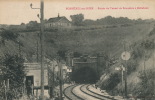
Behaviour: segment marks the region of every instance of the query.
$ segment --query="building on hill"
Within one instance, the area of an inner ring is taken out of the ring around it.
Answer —
[[[56,28],[70,28],[72,25],[70,21],[64,16],[60,17],[58,13],[58,17],[51,18],[46,22],[45,23],[45,29]]]

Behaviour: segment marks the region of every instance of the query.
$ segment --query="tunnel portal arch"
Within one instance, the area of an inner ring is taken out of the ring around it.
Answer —
[[[95,71],[93,68],[89,67],[82,67],[74,71],[72,77],[73,81],[75,81],[77,83],[94,83],[98,80],[97,75],[96,69]]]

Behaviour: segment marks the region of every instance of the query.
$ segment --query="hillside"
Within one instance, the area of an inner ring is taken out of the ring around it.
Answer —
[[[115,71],[114,69],[122,64],[120,56],[123,51],[123,43],[126,43],[127,48],[126,49],[132,53],[131,58],[128,62],[128,76],[129,82],[128,80],[129,93],[135,92],[139,91],[138,85],[140,81],[139,75],[140,75],[139,71],[143,71],[144,67],[144,63],[143,58],[145,48],[147,51],[147,58],[145,64],[147,73],[155,67],[151,67],[154,64],[152,60],[153,58],[152,54],[155,53],[150,46],[155,37],[155,22],[142,22],[144,23],[130,24],[101,25],[89,26],[83,26],[73,27],[72,29],[46,30],[44,34],[44,47],[45,57],[51,59],[56,58],[59,51],[61,51],[62,54],[65,61],[65,53],[69,51],[70,52],[76,52],[80,54],[88,54],[94,56],[98,53],[101,53],[105,55],[108,55],[110,59],[114,57],[118,58],[118,62],[106,65],[101,65],[99,74],[103,74],[99,82],[101,88],[105,89],[104,86],[112,92],[112,96],[113,95],[121,94],[116,92],[121,90],[120,77],[120,73]],[[39,54],[40,50],[39,35],[40,31],[29,31],[25,30],[21,31],[17,30],[5,30],[1,29],[0,34],[0,56],[2,60],[6,53],[7,54],[15,55],[16,54],[21,55],[25,58],[25,62],[33,62],[39,60],[40,56]],[[104,59],[109,63],[111,63],[108,59]],[[105,81],[109,79],[111,81]],[[110,89],[109,87],[105,85],[109,85]],[[136,86],[136,91],[134,90]],[[111,84],[108,83],[111,82]]]
[[[138,37],[133,37],[133,39],[130,39],[130,44],[129,48],[127,48],[131,55],[131,58],[127,61],[127,65],[126,66],[125,61],[121,60],[120,56],[119,59],[120,57],[119,61],[112,66],[110,68],[110,72],[108,73],[104,73],[101,77],[99,82],[98,83],[102,89],[106,89],[111,95],[122,95],[122,93],[121,92],[124,87],[124,82],[122,88],[121,80],[121,71],[119,70],[115,70],[116,67],[120,67],[122,65],[126,67],[127,67],[127,86],[128,94],[133,97],[138,97],[142,99],[149,100],[154,100],[154,84],[155,76],[154,78],[155,66],[155,55],[155,50],[154,46],[155,44],[154,40],[155,36],[155,26],[153,25],[150,29],[149,31],[145,31],[145,34],[142,35]],[[128,40],[129,41],[129,37]]]
[[[100,52],[106,52],[110,54],[111,55],[120,55],[123,49],[123,40],[127,40],[130,44],[141,39],[152,30],[154,24],[150,23],[141,24],[134,24],[127,26],[121,26],[117,25],[113,26],[112,25],[107,27],[103,26],[97,27],[90,27],[78,28],[70,30],[64,30],[52,31],[54,30],[49,31],[45,31],[45,42],[44,44],[46,56],[50,58],[54,58],[56,54],[57,51],[62,50],[67,51],[69,50],[74,52],[78,52],[83,54],[85,53],[93,55]],[[37,40],[39,44],[39,37],[38,39],[39,31],[30,32],[26,32],[22,31],[24,32],[17,32],[19,35],[17,39],[22,44],[20,49],[23,56],[27,58],[31,58],[32,56],[37,54]],[[17,43],[10,41],[12,40],[7,40],[4,47],[4,45],[1,46],[2,50],[1,48],[2,53],[7,51],[11,53],[19,53],[19,47]]]
[[[46,40],[44,40],[49,42],[45,42],[50,46],[50,45],[52,46],[56,49],[59,49],[64,48],[62,49],[67,50],[76,51],[82,53],[94,54],[98,52],[103,52],[103,51],[111,53],[113,55],[118,54],[119,50],[121,50],[123,47],[123,43],[122,45],[123,40],[126,40],[130,42],[131,43],[135,41],[137,41],[147,34],[152,30],[153,24],[145,23],[147,24],[138,24],[129,26],[121,27],[118,26],[114,27],[110,27],[106,28],[104,27],[93,29],[88,29],[90,28],[84,29],[73,30],[65,31],[51,32],[46,32]],[[53,43],[53,45],[50,44],[51,40]]]

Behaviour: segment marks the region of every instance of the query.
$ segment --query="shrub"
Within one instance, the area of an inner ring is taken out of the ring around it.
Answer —
[[[19,34],[16,33],[12,31],[8,30],[3,30],[1,34],[0,34],[2,38],[2,39],[7,40],[11,40],[15,41],[19,35]]]
[[[153,39],[151,40],[147,39],[147,40],[141,42],[141,47],[147,50],[155,49],[154,48],[154,40]]]
[[[135,71],[138,65],[138,64],[137,60],[133,59],[131,60],[129,60],[127,64],[127,73],[128,75]]]
[[[121,77],[120,73],[113,73],[109,76],[111,77],[108,79],[103,83],[101,88],[106,90],[109,91],[114,89],[117,84],[121,81]]]
[[[149,34],[149,36],[151,36],[155,34],[155,27]]]
[[[155,78],[155,71],[153,70],[148,70],[144,71],[140,72],[140,73],[139,77],[141,81],[139,85],[140,85],[140,86],[137,92],[139,97],[144,99],[147,100],[155,100],[152,98],[155,98],[155,92],[154,94],[155,88],[154,84],[155,84],[154,82]]]
[[[1,77],[0,82],[8,81],[9,79],[9,88],[7,92],[7,96],[9,100],[13,100],[12,99],[17,97],[21,92],[25,75],[24,67],[23,62],[24,64],[24,59],[20,57],[19,57],[16,55],[5,55],[5,56],[2,60],[1,65],[3,66],[2,69],[2,79]],[[0,97],[3,97],[4,99],[4,91],[1,91],[0,93]],[[4,84],[2,83],[1,86],[4,87]]]

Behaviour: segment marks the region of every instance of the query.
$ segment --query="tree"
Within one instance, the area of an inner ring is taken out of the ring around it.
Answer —
[[[26,30],[31,30],[31,31],[35,30],[39,30],[39,23],[36,21],[29,21],[29,23],[28,23],[26,28],[28,29]]]
[[[95,25],[96,23],[96,21],[89,19],[87,19],[83,21],[83,24],[86,25]]]
[[[21,23],[21,25],[25,25],[25,23]]]
[[[25,75],[26,75],[25,72],[24,67],[25,69],[23,62],[24,64],[24,59],[16,55],[7,55],[9,54],[5,55],[4,59],[2,59],[1,65],[4,66],[0,69],[2,70],[1,82],[4,82],[4,79],[6,83],[9,79],[9,89],[7,89],[7,96],[8,100],[13,100],[11,99],[18,97],[16,96],[22,92],[21,89],[22,91],[22,89]],[[4,97],[4,91],[2,92],[0,92],[0,97]],[[2,87],[4,87],[4,84],[2,84]]]
[[[59,57],[64,60],[65,60],[65,55],[66,57],[65,53],[66,55],[66,50],[58,50],[57,54],[58,56]]]
[[[34,26],[38,25],[38,22],[36,21],[29,21],[29,23],[27,24]]]
[[[82,14],[78,14],[74,15],[70,15],[71,20],[72,18],[72,23],[75,25],[79,26],[83,24],[82,23],[84,19],[84,15]]]

